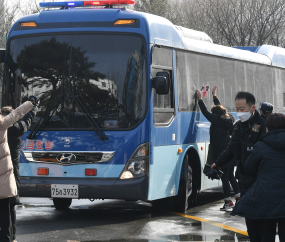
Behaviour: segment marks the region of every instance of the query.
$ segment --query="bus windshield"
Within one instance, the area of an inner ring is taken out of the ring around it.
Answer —
[[[48,130],[61,129],[67,129],[88,130],[92,128],[87,119],[86,114],[74,101],[74,97],[79,97],[84,105],[102,129],[128,129],[137,125],[145,116],[147,101],[147,85],[145,69],[146,55],[146,47],[143,38],[135,35],[111,34],[54,34],[56,35],[27,36],[13,39],[9,44],[6,59],[3,98],[3,105],[16,107],[25,101],[32,95],[37,96],[40,101],[39,110],[31,128],[32,128],[52,102],[58,97],[62,97],[58,105],[52,110],[49,120],[41,127]]]

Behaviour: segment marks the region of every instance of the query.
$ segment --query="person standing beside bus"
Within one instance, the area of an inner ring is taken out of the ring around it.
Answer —
[[[258,177],[233,211],[231,215],[237,215],[254,219],[260,221],[262,237],[261,242],[274,242],[276,234],[276,225],[278,224],[279,241],[284,242],[285,240],[285,208],[284,204],[285,198],[285,134],[285,115],[280,113],[273,113],[266,120],[267,133],[261,136],[260,141],[256,143],[250,155],[244,165],[245,173],[250,175]]]
[[[263,102],[261,105],[260,109],[259,107],[259,112],[261,116],[264,120],[266,120],[268,116],[272,113],[273,109],[273,105],[272,104],[267,102]],[[238,168],[235,175],[236,179],[240,180],[240,172],[239,168]]]
[[[27,101],[13,111],[7,116],[0,114],[0,242],[11,242],[11,234],[12,230],[11,227],[10,204],[10,197],[13,197],[17,195],[17,188],[15,178],[13,171],[13,165],[11,159],[10,152],[7,140],[7,129],[24,115],[30,111],[34,107],[31,101]]]
[[[10,127],[8,129],[8,143],[11,157],[13,165],[13,169],[16,182],[17,186],[18,193],[16,197],[10,197],[10,213],[12,225],[12,242],[17,241],[15,240],[16,232],[16,214],[15,207],[19,202],[19,191],[20,179],[19,166],[21,146],[21,138],[24,133],[28,130],[37,112],[38,99],[34,96],[30,96],[28,100],[32,102],[34,106],[30,112],[25,115],[22,119],[15,123]],[[8,115],[14,110],[10,107],[4,107],[1,110],[3,116]]]
[[[231,139],[227,147],[217,159],[215,163],[212,165],[211,169],[214,169],[214,167],[221,167],[226,164],[232,159],[234,158],[239,161],[238,168],[240,172],[240,179],[241,197],[245,194],[251,185],[257,178],[254,176],[250,176],[245,172],[244,167],[245,162],[252,150],[254,145],[258,142],[259,138],[266,132],[265,119],[261,117],[259,113],[256,109],[255,98],[252,93],[246,92],[238,92],[235,98],[235,103],[237,116],[241,119],[235,123]],[[249,218],[245,218],[246,223],[249,236],[251,242],[260,242],[261,240],[260,234],[261,234],[259,221]]]
[[[207,109],[203,101],[202,96],[199,90],[197,90],[198,100],[199,98],[198,104],[203,114],[208,120],[211,124],[210,129],[210,148],[211,152],[209,152],[208,156],[212,156],[213,163],[225,149],[230,141],[230,135],[233,129],[235,119],[232,115],[227,113],[227,111],[220,103],[216,95],[217,85],[212,89],[213,100],[216,105],[211,108],[211,114]],[[222,211],[226,211],[234,207],[230,194],[230,184],[232,185],[237,201],[240,197],[240,190],[237,182],[234,176],[234,159],[232,162],[227,164],[221,168],[224,174],[221,178],[223,186],[224,196],[224,200],[225,202],[222,208],[219,209]]]

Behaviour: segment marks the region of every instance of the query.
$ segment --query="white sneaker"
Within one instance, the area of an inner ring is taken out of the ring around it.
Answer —
[[[232,209],[233,207],[234,209],[234,205],[232,201],[230,199],[229,201],[225,201],[224,205],[221,209],[220,207],[220,211],[227,211]]]

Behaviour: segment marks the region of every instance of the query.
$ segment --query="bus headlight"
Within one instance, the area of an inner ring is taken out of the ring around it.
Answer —
[[[128,179],[142,177],[148,175],[149,167],[149,143],[144,143],[136,148],[136,149],[127,163],[121,175],[120,174],[120,179]]]

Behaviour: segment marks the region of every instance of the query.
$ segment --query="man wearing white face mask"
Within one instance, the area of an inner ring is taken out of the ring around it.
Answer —
[[[238,116],[240,120],[235,123],[233,132],[232,137],[227,147],[212,166],[212,170],[216,166],[221,167],[234,158],[240,161],[237,168],[240,173],[240,179],[241,197],[245,194],[251,185],[256,179],[256,177],[249,176],[244,169],[244,164],[251,152],[255,143],[259,141],[260,136],[266,133],[265,119],[262,118],[259,113],[256,109],[255,102],[256,102],[255,98],[251,93],[245,92],[239,92],[236,96],[235,101],[236,111]],[[251,219],[246,218],[246,223],[250,240],[252,242],[257,242],[261,241],[260,234],[260,225],[258,221]]]

